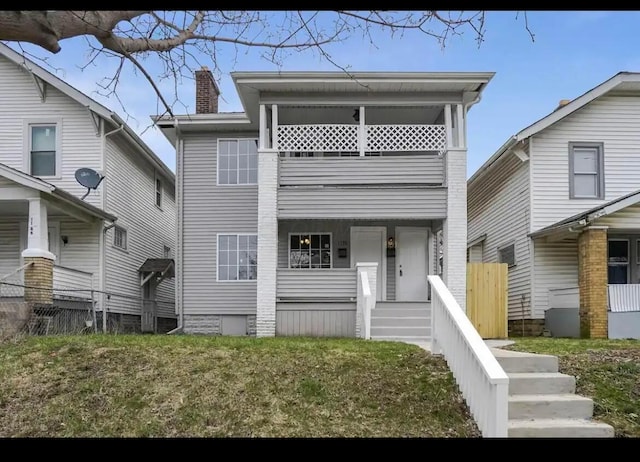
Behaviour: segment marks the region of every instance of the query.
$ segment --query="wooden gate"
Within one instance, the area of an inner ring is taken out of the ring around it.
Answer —
[[[508,265],[504,263],[467,263],[467,286],[466,307],[467,315],[472,323],[483,339],[494,339],[507,338],[508,334]]]

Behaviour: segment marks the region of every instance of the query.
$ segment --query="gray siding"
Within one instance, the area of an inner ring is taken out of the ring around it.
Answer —
[[[61,141],[61,151],[62,171],[59,178],[43,178],[49,182],[79,197],[86,193],[86,189],[75,181],[75,171],[82,166],[102,171],[102,163],[101,138],[97,134],[89,112],[86,108],[55,88],[47,86],[45,103],[41,101],[40,95],[31,76],[5,57],[0,57],[0,125],[0,162],[22,171],[26,171],[24,159],[28,148],[28,134],[25,129],[27,123],[31,120],[40,122],[61,121],[61,126],[58,135]],[[90,193],[85,200],[93,205],[102,206],[102,188]]]
[[[281,187],[278,191],[278,218],[319,219],[342,218],[379,219],[440,219],[446,216],[447,189],[443,188],[354,188],[332,187]]]
[[[176,211],[173,185],[165,177],[162,210],[155,205],[155,171],[152,165],[145,160],[135,151],[130,150],[117,134],[118,138],[108,137],[106,143],[106,161],[107,177],[105,178],[106,210],[117,215],[117,224],[127,229],[127,252],[113,246],[113,229],[108,230],[105,237],[106,259],[106,291],[125,296],[140,298],[142,294],[138,269],[147,258],[162,258],[164,244],[175,250],[176,228]],[[117,296],[111,298],[110,311],[140,315],[140,301]],[[165,279],[158,287],[156,295],[161,299],[174,301],[174,279]],[[158,309],[158,315],[162,317],[175,317],[175,309],[171,304],[161,303]]]
[[[476,182],[468,189],[468,239],[473,240],[486,233],[486,239],[472,251],[482,251],[482,262],[498,262],[498,248],[511,243],[515,243],[515,253],[516,265],[509,268],[508,284],[509,290],[509,319],[529,318],[531,314],[530,305],[531,281],[530,262],[530,239],[527,235],[529,227],[529,163],[520,161],[516,155],[507,155],[495,169],[483,177],[481,182]],[[474,253],[473,258],[478,258]]]
[[[380,157],[337,157],[315,158],[280,158],[280,185],[365,184],[428,184],[441,185],[443,181],[443,157],[436,155],[411,155]]]
[[[356,307],[354,303],[308,304],[278,303],[276,307],[276,336],[313,336],[336,337],[355,337]]]
[[[639,189],[638,180],[640,176],[640,133],[638,129],[640,122],[640,96],[603,96],[534,136],[531,164],[534,181],[533,190],[534,194],[531,229],[533,231],[631,192]],[[605,200],[569,199],[568,143],[573,141],[604,142]]]
[[[332,298],[355,299],[356,295],[356,273],[355,269],[348,268],[342,269],[286,269],[282,268],[277,270],[277,299],[313,299]]]
[[[216,233],[257,233],[257,218],[258,190],[257,185],[243,186],[216,186],[217,137],[257,137],[257,133],[239,134],[188,134],[184,136],[183,184],[183,244],[182,255],[183,261],[182,284],[184,315],[212,314],[256,314],[256,281],[228,282],[216,282],[217,260]]]
[[[569,288],[578,286],[578,250],[577,241],[549,243],[535,240],[534,247],[534,291],[532,303],[532,319],[544,319],[544,313],[549,307],[549,290]]]
[[[54,264],[90,273],[93,275],[93,285],[94,289],[99,289],[99,235],[101,226],[100,223],[85,223],[64,217],[57,219],[51,217],[51,222],[60,222],[60,236],[67,236],[69,242],[65,245],[60,241],[60,254]]]

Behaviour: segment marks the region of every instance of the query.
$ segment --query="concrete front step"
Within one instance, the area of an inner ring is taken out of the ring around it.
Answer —
[[[576,383],[575,377],[557,372],[512,372],[507,374],[509,378],[509,395],[535,394],[566,394],[575,393]]]
[[[431,333],[430,327],[422,326],[390,326],[374,327],[372,324],[371,331],[371,337],[387,336],[388,337],[424,337],[422,338],[430,337]]]
[[[413,316],[397,317],[386,317],[372,316],[371,321],[371,326],[374,327],[397,326],[401,326],[408,327],[413,326],[426,327],[430,327],[430,319],[426,317]]]
[[[558,358],[555,356],[520,352],[500,349],[501,348],[493,348],[492,351],[498,362],[507,373],[516,372],[558,372]]]
[[[532,394],[530,395],[510,395],[508,399],[508,418],[517,420],[523,419],[591,419],[593,415],[593,400],[585,397],[573,394]]]
[[[556,418],[552,419],[535,419],[509,420],[508,425],[508,437],[541,438],[555,437],[566,438],[613,438],[615,434],[614,428],[607,424],[586,419],[565,419]]]
[[[398,318],[419,316],[431,318],[431,311],[423,308],[379,308],[377,305],[371,312],[371,318],[378,317],[394,317],[392,318],[399,317]]]
[[[376,308],[379,307],[383,309],[415,309],[430,310],[430,303],[426,302],[418,302],[396,301],[376,301]]]
[[[415,337],[407,336],[391,336],[379,335],[377,336],[372,336],[370,340],[400,342],[413,344],[426,345],[428,346],[430,344],[431,338],[430,336]]]

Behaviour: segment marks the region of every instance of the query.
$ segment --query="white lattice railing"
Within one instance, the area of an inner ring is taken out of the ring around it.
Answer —
[[[277,143],[278,149],[282,151],[311,151],[334,152],[349,152],[358,151],[358,132],[359,128],[357,125],[337,124],[321,124],[319,125],[278,125],[277,130],[278,138]]]
[[[388,152],[393,151],[435,151],[442,152],[446,151],[446,133],[444,125],[397,125],[389,124],[387,125],[370,125],[366,126],[366,151],[373,151]]]
[[[435,275],[429,275],[428,280],[432,288],[431,332],[432,336],[431,353],[442,354],[449,366],[472,415],[484,437],[507,437],[509,379],[506,373],[452,295],[440,277]]]
[[[276,144],[279,151],[353,152],[360,152],[360,126],[351,124],[309,124],[305,125],[278,125],[277,130],[277,137]],[[366,125],[362,136],[365,152],[399,152],[436,151],[441,153],[446,151],[446,130],[444,125],[407,124],[388,124],[384,125]]]

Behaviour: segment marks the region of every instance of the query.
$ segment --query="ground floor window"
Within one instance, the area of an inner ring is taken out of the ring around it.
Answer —
[[[218,237],[218,281],[232,281],[253,280],[257,279],[257,234],[220,234]]]
[[[629,284],[629,240],[625,239],[608,239],[608,284]]]
[[[331,233],[291,233],[290,237],[289,256],[290,268],[332,268],[332,252]]]

